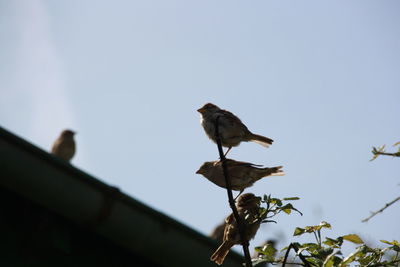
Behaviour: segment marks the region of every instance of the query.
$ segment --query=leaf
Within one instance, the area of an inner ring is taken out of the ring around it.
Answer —
[[[273,261],[274,260],[274,256],[277,250],[270,244],[266,244],[265,246],[261,247],[256,247],[255,250],[259,253],[263,255],[263,258],[265,258],[269,261]]]
[[[270,203],[275,204],[280,207],[282,206],[282,201],[280,199],[276,198],[270,198],[269,201]]]
[[[323,221],[318,225],[322,227],[320,228],[327,228],[331,229],[331,225],[327,222],[325,221]]]
[[[314,256],[319,254],[319,250],[320,248],[319,244],[315,243],[305,243],[300,246],[298,251],[297,254],[298,254],[302,251],[306,251],[310,254]],[[315,257],[319,258],[318,256]]]
[[[283,198],[284,201],[297,200],[301,199],[298,197],[289,197],[287,198]]]
[[[378,156],[378,154],[374,154],[373,156],[374,157],[369,160],[371,161],[375,160]]]
[[[356,257],[362,255],[363,253],[364,246],[360,246],[362,247],[358,247],[354,252],[350,254],[344,259],[340,265],[340,267],[344,267],[348,265],[349,263],[353,262]]]
[[[396,142],[393,146],[395,146],[400,145],[400,142]]]
[[[354,234],[347,234],[349,235],[342,236],[344,240],[346,240],[352,242],[356,244],[361,244],[365,243],[363,241],[358,235]]]
[[[341,248],[339,247],[341,246],[343,242],[343,238],[341,237],[336,238],[338,239],[333,239],[326,237],[326,239],[323,243],[328,246],[337,248]]]
[[[263,199],[262,201],[266,203],[267,203],[270,197],[270,195],[268,195],[264,194]]]
[[[391,242],[384,240],[380,240],[380,242],[385,243],[391,245],[400,246],[400,243],[396,240],[394,240]]]
[[[289,203],[287,204],[280,208],[280,209],[284,211],[285,213],[290,214],[292,210],[294,210],[298,212],[299,214],[303,215],[302,213],[295,208],[294,208],[292,204]]]
[[[272,222],[277,224],[277,222],[273,220],[264,220],[260,223],[267,223]]]
[[[315,249],[319,248],[319,245],[315,243],[305,243],[300,246],[298,247],[300,248],[311,249]]]
[[[305,229],[297,227],[294,232],[293,236],[296,236],[301,235],[305,233]]]
[[[286,204],[285,206],[281,207],[281,211],[282,209],[285,213],[290,214],[292,210],[293,206],[290,204]]]
[[[377,147],[379,148],[373,147],[372,152],[374,156],[373,157],[370,161],[372,161],[376,159],[379,155],[379,153],[384,152],[385,152],[385,145],[381,145],[383,146]]]
[[[331,254],[327,256],[323,264],[323,267],[330,267],[334,266],[334,264],[337,265],[337,263],[335,264],[335,254],[336,256],[337,252],[332,252]],[[337,256],[336,258],[338,258]]]
[[[307,258],[307,262],[311,263],[313,265],[317,266],[321,266],[323,263],[320,259],[311,257],[309,258]]]
[[[267,214],[267,210],[265,208],[261,207],[260,206],[258,213],[259,211],[258,217],[263,219],[265,218]]]
[[[305,231],[309,233],[315,232],[321,230],[323,228],[329,228],[330,230],[331,226],[328,222],[322,221],[319,225],[311,226],[307,226],[305,227]]]

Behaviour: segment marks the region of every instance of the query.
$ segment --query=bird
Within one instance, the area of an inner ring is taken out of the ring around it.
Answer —
[[[221,145],[228,148],[228,149],[225,155],[229,152],[232,147],[238,146],[241,142],[245,142],[252,141],[267,147],[272,144],[273,140],[269,138],[256,134],[254,134],[243,124],[239,118],[232,113],[226,110],[221,109],[217,106],[211,103],[207,103],[202,107],[197,110],[201,115],[201,123],[207,135],[212,141],[216,143],[215,130],[215,125],[217,117],[219,117],[219,133],[221,141]]]
[[[283,176],[284,172],[281,170],[284,166],[270,167],[262,167],[262,165],[256,165],[251,163],[238,161],[231,159],[225,159],[228,174],[229,180],[230,178],[231,189],[236,191],[240,191],[239,196],[243,190],[253,185],[257,181],[264,177],[271,176]],[[200,168],[196,172],[196,174],[201,174],[210,181],[220,187],[226,188],[225,178],[223,174],[222,161],[218,160],[219,161],[214,161],[204,162]]]
[[[76,147],[74,139],[75,132],[71,130],[67,129],[62,131],[60,135],[56,140],[53,145],[51,151],[52,154],[66,161],[70,161],[73,157],[75,153],[76,149]]]
[[[240,196],[236,204],[238,214],[242,221],[244,225],[245,229],[244,238],[248,241],[254,237],[260,225],[260,221],[258,218],[260,203],[261,198],[257,197],[251,193],[247,193]],[[221,265],[229,251],[234,245],[242,243],[240,238],[239,229],[234,216],[232,212],[225,220],[225,225],[223,241],[222,243],[212,255],[209,259],[220,265]]]

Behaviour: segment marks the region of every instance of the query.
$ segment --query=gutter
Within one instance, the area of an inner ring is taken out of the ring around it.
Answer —
[[[208,259],[218,245],[216,242],[168,216],[153,209],[121,192],[115,187],[110,186],[98,180],[68,163],[31,144],[0,127],[0,185],[35,202],[75,223],[99,234],[115,243],[152,261],[162,266],[191,266],[196,267],[217,266]],[[225,260],[224,266],[241,266],[243,259],[238,253],[231,251]]]

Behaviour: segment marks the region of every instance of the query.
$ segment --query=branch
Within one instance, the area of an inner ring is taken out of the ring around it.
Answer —
[[[385,145],[383,145],[379,147],[373,147],[372,151],[373,157],[370,161],[372,161],[376,159],[379,155],[391,156],[396,157],[400,157],[400,148],[397,152],[391,153],[389,153],[385,151]],[[400,142],[398,142],[393,145],[393,146],[397,146],[400,145]]]
[[[251,258],[249,251],[249,243],[246,237],[245,232],[245,225],[240,217],[236,208],[231,188],[231,186],[226,165],[226,159],[224,155],[221,143],[219,132],[219,117],[217,117],[215,124],[215,132],[216,140],[220,157],[222,164],[223,171],[229,202],[231,208],[239,229],[239,233],[243,249],[245,260],[246,267],[252,267]]]
[[[394,153],[380,152],[375,152],[376,155],[383,155],[396,157],[400,157],[400,153],[398,152]]]
[[[370,216],[362,220],[362,222],[367,222],[373,217],[379,213],[383,212],[384,210],[396,202],[400,200],[400,196],[398,197],[392,201],[388,203],[386,203],[384,207],[375,212],[372,212]]]
[[[282,264],[282,267],[285,267],[288,256],[291,248],[293,248],[296,252],[297,254],[298,252],[298,248],[294,245],[296,244],[291,243],[290,244],[285,254],[284,260]],[[308,267],[312,267],[310,265],[304,256],[300,253],[298,255],[301,260],[303,261],[304,265],[304,266]]]

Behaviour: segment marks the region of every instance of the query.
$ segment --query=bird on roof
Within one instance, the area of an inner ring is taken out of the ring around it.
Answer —
[[[76,145],[74,139],[75,132],[71,130],[67,129],[62,131],[60,135],[56,140],[53,145],[51,151],[52,154],[64,160],[69,162],[73,157],[76,151]]]

